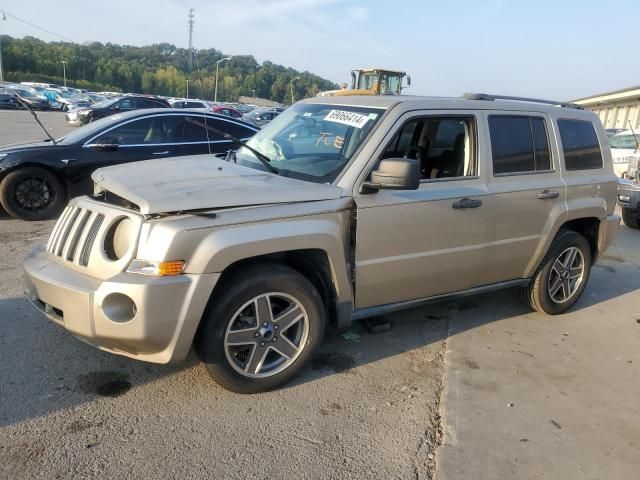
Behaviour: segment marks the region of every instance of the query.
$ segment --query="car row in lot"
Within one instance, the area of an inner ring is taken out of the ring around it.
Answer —
[[[118,113],[136,110],[154,108],[171,108],[171,106],[166,100],[159,98],[152,98],[144,96],[127,96],[123,97],[118,97],[102,101],[86,107],[74,109],[66,113],[67,122],[73,125],[83,125],[107,116]]]
[[[248,139],[259,130],[256,126],[245,122],[209,112],[181,109],[159,108],[129,110],[121,109],[113,111],[107,116],[75,130],[62,138],[0,148],[0,203],[12,217],[28,220],[38,220],[56,217],[70,198],[77,195],[92,193],[91,172],[101,167],[147,159],[223,153],[233,148],[233,142],[216,133],[223,132],[240,139]],[[210,161],[210,155],[204,155],[201,162]],[[132,100],[126,96],[116,101]]]

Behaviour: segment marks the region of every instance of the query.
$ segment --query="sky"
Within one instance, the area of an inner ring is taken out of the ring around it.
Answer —
[[[411,75],[412,85],[405,94],[457,96],[467,92],[477,92],[568,100],[640,84],[640,64],[637,53],[637,18],[640,8],[636,0],[618,0],[612,4],[591,0],[271,0],[113,0],[107,2],[58,0],[53,8],[50,0],[31,0],[23,2],[0,0],[0,10],[6,10],[7,21],[0,21],[0,32],[14,37],[33,36],[49,41],[61,39],[17,20],[15,16],[79,43],[94,41],[133,45],[167,42],[186,48],[188,44],[187,9],[195,8],[194,45],[196,49],[215,48],[231,55],[252,54],[260,62],[267,60],[303,71],[307,70],[338,83],[349,82],[352,68],[374,66],[405,70]]]

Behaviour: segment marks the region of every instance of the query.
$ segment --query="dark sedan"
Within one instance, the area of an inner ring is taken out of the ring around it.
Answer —
[[[28,220],[40,220],[56,217],[70,197],[92,192],[91,172],[101,167],[146,159],[190,155],[223,153],[234,147],[232,142],[193,122],[204,123],[218,130],[244,140],[250,138],[258,130],[255,126],[225,116],[189,110],[163,109],[150,109],[116,114],[84,126],[53,142],[48,140],[35,143],[0,148],[0,203],[12,217]]]
[[[158,108],[171,108],[171,106],[166,100],[154,97],[138,96],[125,96],[106,100],[102,102],[95,103],[88,107],[74,110],[66,115],[67,121],[72,124],[76,124],[83,125],[104,117],[118,113],[141,109]]]

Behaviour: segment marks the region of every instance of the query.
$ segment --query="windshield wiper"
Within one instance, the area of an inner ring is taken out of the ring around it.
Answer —
[[[279,170],[271,164],[271,159],[241,140],[229,134],[207,124],[189,117],[186,117],[187,122],[200,126],[228,140],[230,140],[252,152],[271,173],[277,174]]]
[[[55,145],[57,144],[55,140],[40,121],[36,114],[35,113],[28,104],[28,103],[23,100],[19,95],[14,95],[15,99],[28,110],[33,116],[36,121],[40,126],[48,137],[51,142]]]

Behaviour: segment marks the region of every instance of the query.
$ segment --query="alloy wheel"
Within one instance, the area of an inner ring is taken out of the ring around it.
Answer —
[[[555,303],[560,304],[564,303],[573,297],[578,290],[584,279],[585,269],[584,258],[581,250],[577,247],[569,247],[562,252],[556,259],[553,264],[549,275],[548,290],[551,300]]]
[[[264,378],[281,372],[293,364],[305,347],[309,332],[309,320],[307,312],[301,302],[292,296],[281,292],[271,292],[254,297],[237,310],[226,329],[224,340],[225,355],[231,366],[241,375],[252,378]]]

